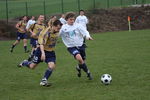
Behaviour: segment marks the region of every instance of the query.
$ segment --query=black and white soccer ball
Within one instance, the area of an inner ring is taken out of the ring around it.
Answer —
[[[108,85],[112,82],[112,78],[111,75],[107,74],[103,74],[101,77],[101,82],[106,85]]]

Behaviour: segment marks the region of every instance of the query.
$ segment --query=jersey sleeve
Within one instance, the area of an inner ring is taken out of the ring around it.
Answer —
[[[40,33],[38,39],[38,43],[41,45],[45,44],[47,41],[47,33],[49,29],[50,28],[45,28],[47,29],[43,29]]]
[[[79,24],[78,27],[78,28],[80,32],[83,36],[84,38],[85,36],[87,40],[88,39],[91,37],[89,33],[83,26]]]

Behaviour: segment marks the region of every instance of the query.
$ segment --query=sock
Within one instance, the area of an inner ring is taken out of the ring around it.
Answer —
[[[29,65],[33,62],[29,61],[24,61],[22,64],[23,66],[28,67],[29,67]]]
[[[12,45],[11,49],[12,48],[13,49],[16,45]]]
[[[80,64],[79,67],[83,69],[87,74],[90,73],[88,69],[86,64],[84,63],[85,64]]]
[[[27,46],[24,46],[25,53],[27,50]]]
[[[48,68],[45,72],[44,79],[45,77],[48,81],[48,79],[51,75],[53,71],[51,68]]]
[[[81,70],[82,68],[82,64],[78,64],[77,68]]]

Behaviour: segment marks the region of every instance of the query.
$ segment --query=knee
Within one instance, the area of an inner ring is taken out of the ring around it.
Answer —
[[[33,70],[35,69],[36,65],[31,65],[33,64],[29,65],[29,68]]]
[[[16,43],[17,44],[21,41],[19,40],[17,40]]]
[[[84,61],[81,56],[80,54],[77,54],[75,58],[76,58],[77,61],[81,64],[85,63],[84,62]]]
[[[53,70],[56,68],[55,64],[51,64],[47,66],[49,67],[47,68],[49,68]]]

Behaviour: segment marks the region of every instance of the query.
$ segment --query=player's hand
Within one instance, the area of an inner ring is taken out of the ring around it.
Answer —
[[[42,53],[41,58],[42,61],[45,61],[45,53]]]
[[[89,37],[89,40],[95,40],[91,37]]]
[[[36,34],[34,33],[32,33],[31,36],[32,37],[36,36]]]

